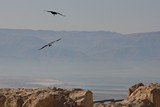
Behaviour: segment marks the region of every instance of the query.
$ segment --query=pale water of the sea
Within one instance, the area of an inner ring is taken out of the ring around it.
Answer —
[[[33,87],[50,87],[73,88],[80,88],[90,90],[92,91],[94,96],[94,100],[109,99],[119,99],[124,98],[127,96],[128,92],[128,88],[135,84],[139,83],[141,82],[145,84],[155,82],[160,82],[159,77],[159,66],[149,67],[151,66],[137,66],[139,65],[133,66],[127,66],[129,67],[123,66],[96,66],[82,65],[84,66],[65,65],[68,63],[62,64],[53,64],[47,65],[48,63],[44,65],[42,64],[19,64],[21,63],[17,64],[12,63],[9,67],[1,64],[0,67],[0,88],[6,88],[13,87],[17,88],[26,87],[32,88]]]
[[[76,88],[80,88],[88,90],[90,90],[93,92],[93,96],[94,100],[112,99],[122,99],[127,97],[128,93],[128,88],[133,85],[137,83],[142,82],[147,83],[148,80],[136,78],[116,78],[117,79],[112,78],[113,80],[111,81],[110,79],[98,78],[101,80],[90,80],[92,79],[77,80],[73,81],[73,79],[67,79],[65,78],[60,80],[48,79],[41,78],[41,79],[29,77],[18,77],[20,76],[14,77],[2,76],[0,79],[0,86],[1,88],[12,87],[16,88],[25,87],[29,88],[50,87],[58,87],[68,89]],[[157,82],[156,79],[151,79],[151,82]],[[158,81],[158,78],[157,79]],[[98,81],[100,82],[97,82]]]

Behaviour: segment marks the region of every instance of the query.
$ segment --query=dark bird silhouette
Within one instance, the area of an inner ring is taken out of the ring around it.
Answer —
[[[60,38],[56,40],[49,43],[45,45],[39,49],[37,50],[40,50],[48,46],[50,47],[51,46],[56,42],[61,40],[63,38]]]
[[[53,11],[43,10],[50,13],[54,15],[54,16],[60,14],[58,15],[64,16],[66,16],[58,12]]]

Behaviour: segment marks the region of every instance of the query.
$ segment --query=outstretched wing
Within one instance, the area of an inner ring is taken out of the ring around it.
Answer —
[[[58,14],[62,16],[67,16],[60,13],[57,12],[57,14]]]
[[[51,12],[53,11],[43,10],[47,12]]]
[[[48,46],[52,46],[53,43],[61,40],[63,38],[60,38],[56,40],[47,44],[48,45],[45,45],[42,47],[37,50],[40,50]]]
[[[52,44],[56,42],[61,40],[63,38],[60,38],[56,40],[48,44]]]
[[[49,44],[45,45],[39,49],[37,50],[40,50],[48,46],[48,45]]]
[[[58,38],[60,39],[58,39],[54,41],[59,41],[63,38]]]

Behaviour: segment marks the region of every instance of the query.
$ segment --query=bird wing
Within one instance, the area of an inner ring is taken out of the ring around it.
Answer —
[[[40,50],[48,46],[50,46],[55,42],[59,41],[63,38],[60,38],[56,40],[47,44],[48,45],[45,45],[39,49],[37,50]]]
[[[63,38],[58,38],[60,39],[58,39],[54,41],[59,41]]]
[[[43,10],[47,12],[53,12],[48,10],[47,10]]]
[[[51,43],[48,44],[53,44],[53,43],[61,40],[63,38],[60,38],[56,40],[51,42]]]
[[[67,16],[60,13],[57,12],[57,14],[58,14],[62,16]]]
[[[45,45],[39,49],[37,50],[40,50],[48,46],[48,45],[49,44]]]

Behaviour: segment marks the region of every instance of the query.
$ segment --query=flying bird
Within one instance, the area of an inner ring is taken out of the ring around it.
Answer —
[[[60,38],[56,40],[49,43],[45,45],[39,49],[37,50],[40,50],[48,46],[48,47],[52,46],[55,42],[59,41],[63,38]]]
[[[53,11],[43,10],[50,13],[54,15],[54,16],[60,14],[58,15],[64,16],[66,16],[58,12]]]

